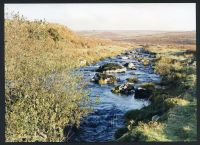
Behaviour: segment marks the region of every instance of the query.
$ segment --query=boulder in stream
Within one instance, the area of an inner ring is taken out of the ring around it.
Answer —
[[[153,116],[152,117],[152,121],[157,121],[161,118],[160,117],[159,115],[155,115]]]
[[[87,64],[87,61],[85,60],[80,60],[80,65],[83,66]]]
[[[132,63],[127,63],[123,65],[129,69],[135,70],[136,68],[134,64]]]
[[[116,82],[117,80],[115,76],[109,74],[101,73],[96,73],[92,80],[93,81],[99,84],[112,84]]]
[[[155,83],[149,82],[148,83],[144,83],[139,86],[142,88],[148,89],[153,91],[153,89],[154,91],[156,87]]]
[[[104,64],[104,65],[99,67],[96,71],[98,72],[109,73],[117,73],[126,72],[126,68],[120,65],[121,64],[113,63],[106,63],[108,64]]]
[[[147,99],[151,96],[152,92],[152,90],[144,88],[138,87],[140,88],[135,89],[135,98],[138,99]]]
[[[126,56],[121,56],[121,59],[125,59],[125,60],[129,58]]]
[[[142,65],[146,65],[145,66],[150,64],[150,60],[146,59],[142,59],[141,62],[144,64]]]
[[[130,95],[134,93],[134,88],[133,84],[129,83],[128,83],[121,85],[117,86],[111,90],[113,93],[118,93],[126,95]]]
[[[128,80],[126,81],[130,83],[134,83],[138,82],[138,78],[136,77],[133,77],[125,79]]]

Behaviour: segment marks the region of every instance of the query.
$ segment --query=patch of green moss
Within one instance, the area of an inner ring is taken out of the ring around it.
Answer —
[[[139,86],[146,89],[154,90],[155,88],[155,84],[153,83],[143,83],[143,84]]]
[[[102,66],[98,69],[96,70],[99,72],[110,70],[122,69],[123,67],[120,65],[116,63],[108,63]]]
[[[130,77],[132,78],[127,78],[126,80],[131,83],[133,83],[138,82],[138,78],[134,77]]]

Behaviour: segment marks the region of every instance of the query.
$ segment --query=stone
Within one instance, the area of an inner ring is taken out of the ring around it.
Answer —
[[[156,87],[155,83],[150,82],[148,83],[144,83],[139,86],[142,88],[146,88],[144,89],[152,90],[153,91]]]
[[[85,60],[80,60],[80,65],[83,66],[87,64],[87,61]]]
[[[121,59],[125,59],[125,60],[129,58],[126,56],[122,56]]]
[[[136,68],[134,64],[132,63],[127,63],[123,65],[129,69],[135,70]]]
[[[160,118],[161,117],[157,115],[153,115],[155,116],[152,116],[152,121],[158,121]]]
[[[138,81],[138,79],[139,78],[133,77],[125,79],[130,83],[134,83]]]
[[[137,99],[147,99],[151,96],[152,92],[152,90],[147,89],[139,87],[140,88],[135,89],[135,96],[133,96]]]
[[[122,85],[117,86],[111,90],[113,93],[118,93],[128,95],[134,94],[134,88],[133,84],[127,83]]]
[[[150,61],[147,59],[143,59],[140,61],[144,64],[142,65],[146,65],[145,66],[150,64]]]
[[[116,82],[117,80],[115,76],[109,74],[101,73],[96,73],[92,80],[93,81],[96,83],[101,84],[112,84]]]
[[[104,64],[104,65],[99,67],[96,71],[98,72],[109,73],[117,73],[126,72],[126,68],[116,63],[106,63],[108,64]]]

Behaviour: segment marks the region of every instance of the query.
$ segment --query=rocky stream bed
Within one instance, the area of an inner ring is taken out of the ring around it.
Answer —
[[[75,138],[73,138],[73,142],[102,142],[113,141],[116,130],[124,125],[124,120],[123,115],[129,110],[135,109],[139,109],[149,104],[148,97],[151,92],[147,89],[141,87],[142,84],[147,83],[156,83],[160,81],[160,76],[154,73],[153,67],[153,63],[155,58],[155,54],[150,53],[146,51],[142,48],[131,50],[124,53],[115,57],[110,57],[96,63],[96,64],[83,67],[78,71],[83,73],[84,77],[84,81],[88,84],[87,88],[90,92],[90,99],[96,99],[96,96],[99,96],[100,102],[93,105],[94,112],[90,113],[85,117],[81,121],[80,127],[76,133]]]

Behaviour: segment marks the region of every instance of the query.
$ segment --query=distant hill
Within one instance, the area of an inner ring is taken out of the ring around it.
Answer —
[[[77,33],[83,36],[93,37],[98,38],[109,39],[114,41],[127,42],[137,44],[175,44],[188,45],[192,45],[196,44],[196,32],[194,31],[182,31],[184,32],[179,31],[175,32],[169,31],[139,31],[129,30],[131,31],[125,30],[127,31],[119,30],[109,31],[105,31],[99,30],[101,31],[78,31]]]

